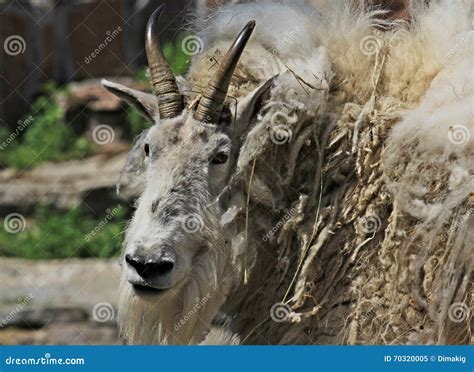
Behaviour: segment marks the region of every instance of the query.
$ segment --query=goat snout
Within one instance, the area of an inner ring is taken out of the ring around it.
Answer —
[[[130,254],[126,254],[125,259],[126,263],[132,267],[137,273],[141,277],[146,280],[148,279],[155,278],[166,275],[172,271],[175,265],[175,261],[170,257],[161,257],[157,259],[146,259],[136,256]]]

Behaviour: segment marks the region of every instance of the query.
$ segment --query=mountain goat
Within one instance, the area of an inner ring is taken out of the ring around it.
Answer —
[[[384,11],[353,6],[351,2],[322,2],[317,11],[302,2],[257,2],[222,6],[204,21],[196,22],[195,31],[205,48],[194,57],[186,77],[176,79],[162,55],[156,34],[162,6],[151,17],[146,30],[146,49],[155,96],[105,81],[104,86],[137,108],[153,124],[134,144],[126,169],[143,190],[125,236],[119,310],[120,331],[130,343],[191,344],[204,341],[218,312],[228,317],[223,327],[233,336],[232,341],[245,344],[358,343],[469,343],[472,270],[473,121],[469,110],[473,99],[472,62],[472,34],[467,2],[443,1],[411,6],[412,23],[383,19]]]

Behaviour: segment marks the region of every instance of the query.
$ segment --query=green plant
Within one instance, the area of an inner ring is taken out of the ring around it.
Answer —
[[[150,126],[150,123],[140,114],[138,110],[137,110],[131,106],[129,106],[126,113],[126,122],[129,127],[132,138],[138,135],[145,129]],[[136,72],[135,79],[140,82],[148,82],[147,72],[146,68],[142,68]]]
[[[182,75],[187,71],[190,61],[190,56],[184,53],[182,46],[183,39],[185,38],[186,34],[182,34],[178,36],[176,43],[166,43],[163,48],[163,52],[175,75]],[[142,131],[150,126],[146,119],[135,109],[133,107],[129,107],[126,114],[127,122],[130,128],[130,131],[133,137],[139,135]],[[137,81],[148,82],[146,67],[137,71],[135,77]]]
[[[191,61],[190,55],[185,53],[183,46],[183,40],[188,36],[185,32],[178,35],[175,43],[166,43],[163,48],[163,53],[166,59],[170,65],[172,70],[175,75],[183,75],[187,70]]]
[[[127,110],[126,116],[126,120],[130,129],[130,134],[131,132],[132,137],[134,137],[140,134],[140,133],[151,125],[135,108],[131,107],[130,106]]]
[[[10,233],[3,229],[0,230],[0,255],[7,256],[21,257],[31,259],[44,259],[78,257],[115,257],[120,251],[122,232],[125,225],[125,209],[120,205],[114,208],[104,216],[94,218],[87,214],[83,207],[78,207],[65,211],[59,211],[50,207],[42,206],[37,208],[32,219],[27,219],[25,230],[15,233]]]
[[[64,89],[59,89],[52,83],[47,83],[42,87],[43,95],[36,99],[32,106],[32,111],[23,118],[23,122],[28,124],[24,135],[21,142],[17,138],[4,149],[6,165],[19,169],[23,169],[31,167],[43,161],[50,161],[63,160],[86,155],[90,152],[90,147],[88,142],[85,138],[74,136],[72,130],[67,124],[64,119],[65,114],[63,109],[58,102],[58,97],[66,93]],[[4,130],[0,135],[0,140],[4,140],[8,135]]]

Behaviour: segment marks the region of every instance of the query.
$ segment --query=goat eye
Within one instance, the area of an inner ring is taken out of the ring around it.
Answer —
[[[150,152],[149,145],[150,144],[145,144],[144,147],[144,151],[146,156],[148,157]]]
[[[226,162],[228,158],[228,154],[224,152],[220,152],[216,154],[211,161],[214,164],[222,164]]]

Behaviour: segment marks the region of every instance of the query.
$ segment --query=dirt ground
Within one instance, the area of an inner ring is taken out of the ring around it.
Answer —
[[[116,326],[116,304],[119,274],[119,266],[116,260],[77,259],[44,261],[29,261],[18,259],[2,259],[0,261],[0,344],[6,345],[25,344],[120,344]]]

